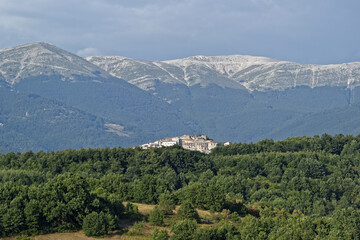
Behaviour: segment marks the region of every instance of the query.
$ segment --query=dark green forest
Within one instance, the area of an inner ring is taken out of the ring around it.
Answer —
[[[281,141],[263,140],[256,143],[237,143],[230,146],[216,148],[208,155],[197,152],[185,150],[178,146],[145,150],[138,148],[113,148],[69,150],[50,152],[41,152],[9,153],[0,155],[0,233],[2,237],[23,234],[29,235],[82,229],[86,232],[95,229],[99,229],[100,235],[119,228],[119,223],[122,219],[133,218],[137,210],[130,204],[123,206],[124,201],[151,204],[160,204],[150,216],[150,220],[157,224],[161,224],[162,216],[159,212],[164,201],[178,205],[218,212],[223,216],[221,227],[200,228],[196,226],[197,217],[177,222],[172,225],[171,239],[360,239],[360,136],[329,135],[324,133],[322,136],[289,138]],[[152,239],[165,239],[170,236],[155,231]],[[180,210],[185,217],[195,212]],[[188,236],[180,236],[186,232]]]

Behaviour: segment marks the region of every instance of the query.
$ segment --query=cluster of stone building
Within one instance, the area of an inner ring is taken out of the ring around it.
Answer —
[[[141,148],[146,149],[155,147],[156,148],[173,146],[174,145],[179,145],[186,149],[195,151],[199,151],[205,153],[210,153],[212,149],[216,147],[218,143],[210,139],[205,135],[183,135],[185,136],[177,137],[173,137],[167,138],[150,143],[144,144],[140,146]]]

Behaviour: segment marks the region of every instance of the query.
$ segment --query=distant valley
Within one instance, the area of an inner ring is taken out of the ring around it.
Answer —
[[[334,134],[340,133],[357,135],[360,131],[359,91],[360,79],[360,63],[350,63],[334,65],[305,65],[266,58],[239,55],[210,57],[196,56],[184,59],[156,62],[138,60],[117,56],[111,57],[91,57],[84,59],[47,43],[33,43],[0,50],[0,152],[38,150],[48,151],[69,148],[95,147],[134,146],[171,136],[180,136],[186,134],[206,134],[216,141],[249,142],[266,138],[283,139],[287,137],[327,133]]]

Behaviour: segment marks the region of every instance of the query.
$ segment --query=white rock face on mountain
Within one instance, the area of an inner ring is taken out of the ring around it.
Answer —
[[[229,56],[216,56],[212,57],[202,56],[196,56],[183,59],[156,62],[136,60],[122,57],[90,57],[86,59],[102,68],[114,76],[119,77],[145,90],[149,90],[153,89],[156,81],[172,84],[184,84],[188,86],[192,86],[198,84],[202,86],[206,86],[210,84],[216,84],[222,87],[237,88],[245,88],[251,91],[282,90],[298,86],[320,87],[321,86],[342,86],[350,88],[360,85],[360,62],[331,65],[305,65],[291,62],[281,61],[263,57],[257,57],[241,55],[233,55]]]
[[[109,75],[101,69],[80,57],[63,50],[47,43],[40,42],[38,43],[34,43],[22,45],[15,47],[0,50],[0,79],[4,80],[10,84],[14,84],[18,82],[22,79],[30,78],[38,75],[44,76],[61,75],[63,81],[73,81],[76,76],[84,76],[94,78],[108,77]]]
[[[117,56],[106,56],[104,57],[88,57],[87,60],[92,63],[98,66],[114,76],[125,80],[143,89],[148,90],[152,89],[156,80],[167,83],[176,84],[187,84],[187,83],[183,76],[184,72],[179,68],[170,64],[165,63],[161,62],[155,62],[136,60],[128,58]]]

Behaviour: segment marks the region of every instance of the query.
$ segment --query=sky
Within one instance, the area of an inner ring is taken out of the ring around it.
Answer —
[[[0,49],[33,42],[49,42],[61,48],[84,57],[98,55],[116,55],[145,60],[167,60],[199,55],[211,56],[239,54],[270,57],[281,60],[312,64],[330,64],[360,61],[360,0],[186,0],[43,0],[0,0]]]

